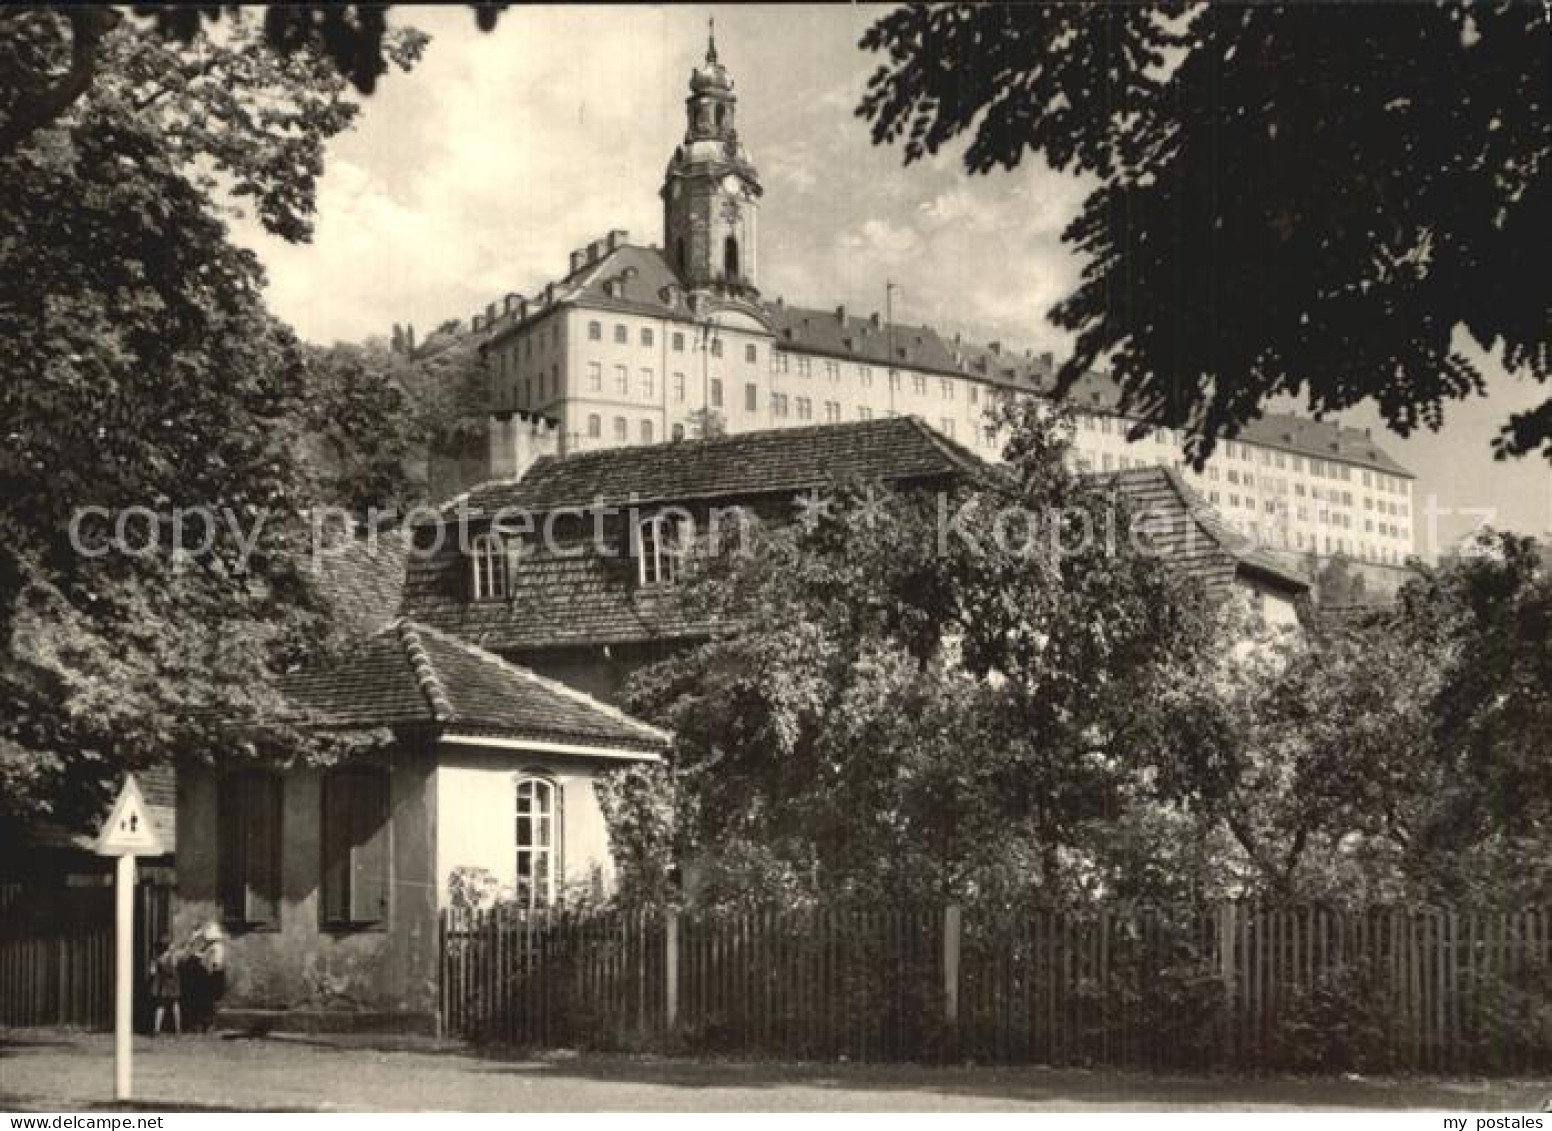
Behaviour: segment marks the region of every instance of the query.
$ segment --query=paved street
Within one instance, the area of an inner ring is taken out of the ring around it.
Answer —
[[[855,1110],[1347,1110],[1356,1109],[1539,1110],[1552,1082],[1201,1079],[1065,1070],[723,1064],[643,1058],[557,1055],[540,1059],[481,1056],[459,1046],[426,1041],[348,1040],[340,1037],[212,1037],[136,1039],[137,1105],[156,1110]],[[0,1105],[9,1110],[87,1110],[111,1107],[112,1051],[109,1036],[58,1030],[0,1030]]]

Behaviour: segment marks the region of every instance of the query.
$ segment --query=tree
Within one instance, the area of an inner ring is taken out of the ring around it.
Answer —
[[[1108,518],[1125,523],[1121,499],[1065,473],[1063,429],[1023,405],[1014,432],[1015,472],[940,495],[889,492],[866,484],[838,484],[792,524],[754,525],[700,564],[679,598],[730,627],[724,635],[637,673],[632,704],[676,733],[675,781],[685,848],[711,872],[711,889],[734,862],[745,887],[752,878],[790,898],[824,892],[873,898],[951,895],[989,899],[1036,891],[1071,896],[1084,877],[1075,855],[1085,825],[1114,812],[1160,726],[1150,709],[1208,631],[1203,595],[1122,537],[1105,539]]]
[[[126,18],[117,8],[99,4],[62,4],[50,7],[0,11],[0,30],[5,36],[0,51],[0,157],[28,142],[34,133],[56,122],[112,68],[102,45]],[[388,26],[389,6],[326,2],[270,5],[266,8],[262,24],[263,43],[276,56],[300,56],[324,62],[362,94],[373,93],[377,80],[400,64],[405,32]],[[247,18],[241,5],[229,4],[135,5],[136,22],[171,42],[186,47],[203,38],[206,25],[225,19],[242,25]],[[492,29],[504,4],[471,5],[480,30]],[[196,77],[198,63],[190,69],[171,72],[171,76]]]
[[[264,311],[256,258],[230,243],[222,216],[232,201],[251,201],[267,229],[288,239],[306,238],[325,141],[349,126],[355,112],[341,76],[312,51],[274,55],[249,23],[235,19],[222,37],[177,48],[127,22],[101,37],[96,80],[62,113],[0,159],[0,370],[0,418],[6,423],[0,463],[0,775],[8,811],[95,806],[117,770],[175,757],[313,749],[275,690],[275,677],[330,641],[328,610],[311,583],[306,509],[317,503],[296,457],[306,420],[306,358],[292,334]],[[419,39],[406,35],[393,49],[406,67],[419,50]]]
[[[1518,887],[1535,891],[1527,898],[1545,900],[1552,889],[1552,709],[1552,582],[1536,539],[1488,531],[1482,538],[1489,552],[1423,571],[1402,589],[1400,617],[1415,647],[1436,658],[1442,672],[1427,707],[1427,802],[1413,832],[1416,868],[1434,898],[1477,897]]]
[[[1223,619],[1219,645],[1204,652],[1204,666],[1166,690],[1169,730],[1158,744],[1152,800],[1199,817],[1222,836],[1213,896],[1395,899],[1407,889],[1403,860],[1426,788],[1427,703],[1440,675],[1430,656],[1392,628],[1271,635],[1242,624],[1231,614]]]
[[[313,477],[315,495],[364,517],[373,508],[398,514],[427,501],[435,488],[431,463],[470,435],[482,441],[488,375],[472,335],[464,335],[426,351],[395,350],[378,341],[307,350],[307,400],[304,459]]]
[[[886,56],[859,107],[877,143],[902,143],[909,164],[968,134],[964,163],[972,174],[1017,166],[1029,152],[1096,183],[1064,237],[1086,261],[1081,285],[1049,313],[1055,324],[1076,333],[1076,347],[1057,377],[1060,394],[1099,361],[1107,362],[1122,387],[1123,407],[1148,425],[1187,428],[1197,464],[1277,395],[1299,396],[1318,414],[1370,402],[1399,434],[1440,426],[1445,404],[1483,391],[1482,375],[1458,344],[1459,333],[1541,383],[1552,374],[1552,289],[1537,261],[1552,239],[1552,16],[1544,5],[1433,3],[1398,11],[1378,6],[1253,5],[1157,1],[1123,4],[909,5],[878,19],[861,44]],[[1498,456],[1552,450],[1552,400],[1510,419],[1496,443]]]

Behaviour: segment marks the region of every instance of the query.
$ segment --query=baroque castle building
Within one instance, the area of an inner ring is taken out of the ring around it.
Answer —
[[[471,319],[489,375],[490,452],[468,479],[515,474],[537,451],[570,452],[680,441],[714,430],[731,433],[912,415],[986,459],[998,459],[1002,442],[987,413],[1000,397],[1049,395],[1056,367],[1052,355],[1012,349],[837,306],[811,309],[759,291],[761,179],[738,130],[735,83],[712,41],[690,76],[685,133],[669,159],[660,192],[663,208],[662,244],[643,245],[617,229],[573,252],[565,274],[526,294],[510,293]],[[1080,469],[1099,472],[1160,465],[1176,467],[1230,524],[1270,549],[1314,559],[1337,555],[1376,565],[1400,565],[1414,551],[1414,477],[1363,431],[1291,415],[1270,414],[1249,424],[1199,472],[1183,468],[1180,434],[1165,429],[1131,442],[1115,384],[1093,373],[1068,395],[1078,420],[1074,455]]]

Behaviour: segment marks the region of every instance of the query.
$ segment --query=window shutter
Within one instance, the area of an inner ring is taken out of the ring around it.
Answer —
[[[247,913],[244,876],[245,817],[244,794],[236,777],[228,776],[218,782],[217,813],[218,903],[222,919],[231,922],[244,922]]]
[[[348,811],[349,779],[345,774],[329,773],[323,777],[322,802],[322,871],[321,880],[322,914],[326,923],[341,922],[349,917],[349,855],[351,830]]]
[[[272,924],[278,921],[280,888],[280,782],[273,774],[257,774],[245,781],[247,818],[244,831],[244,857],[247,901],[245,921],[256,924]]]
[[[380,771],[353,775],[352,838],[349,918],[357,923],[377,923],[387,919],[388,910],[388,775]]]

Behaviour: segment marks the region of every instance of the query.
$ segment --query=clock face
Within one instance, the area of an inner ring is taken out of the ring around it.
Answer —
[[[722,186],[725,192],[730,193],[738,193],[742,188],[742,182],[735,174],[727,174],[722,181]]]

